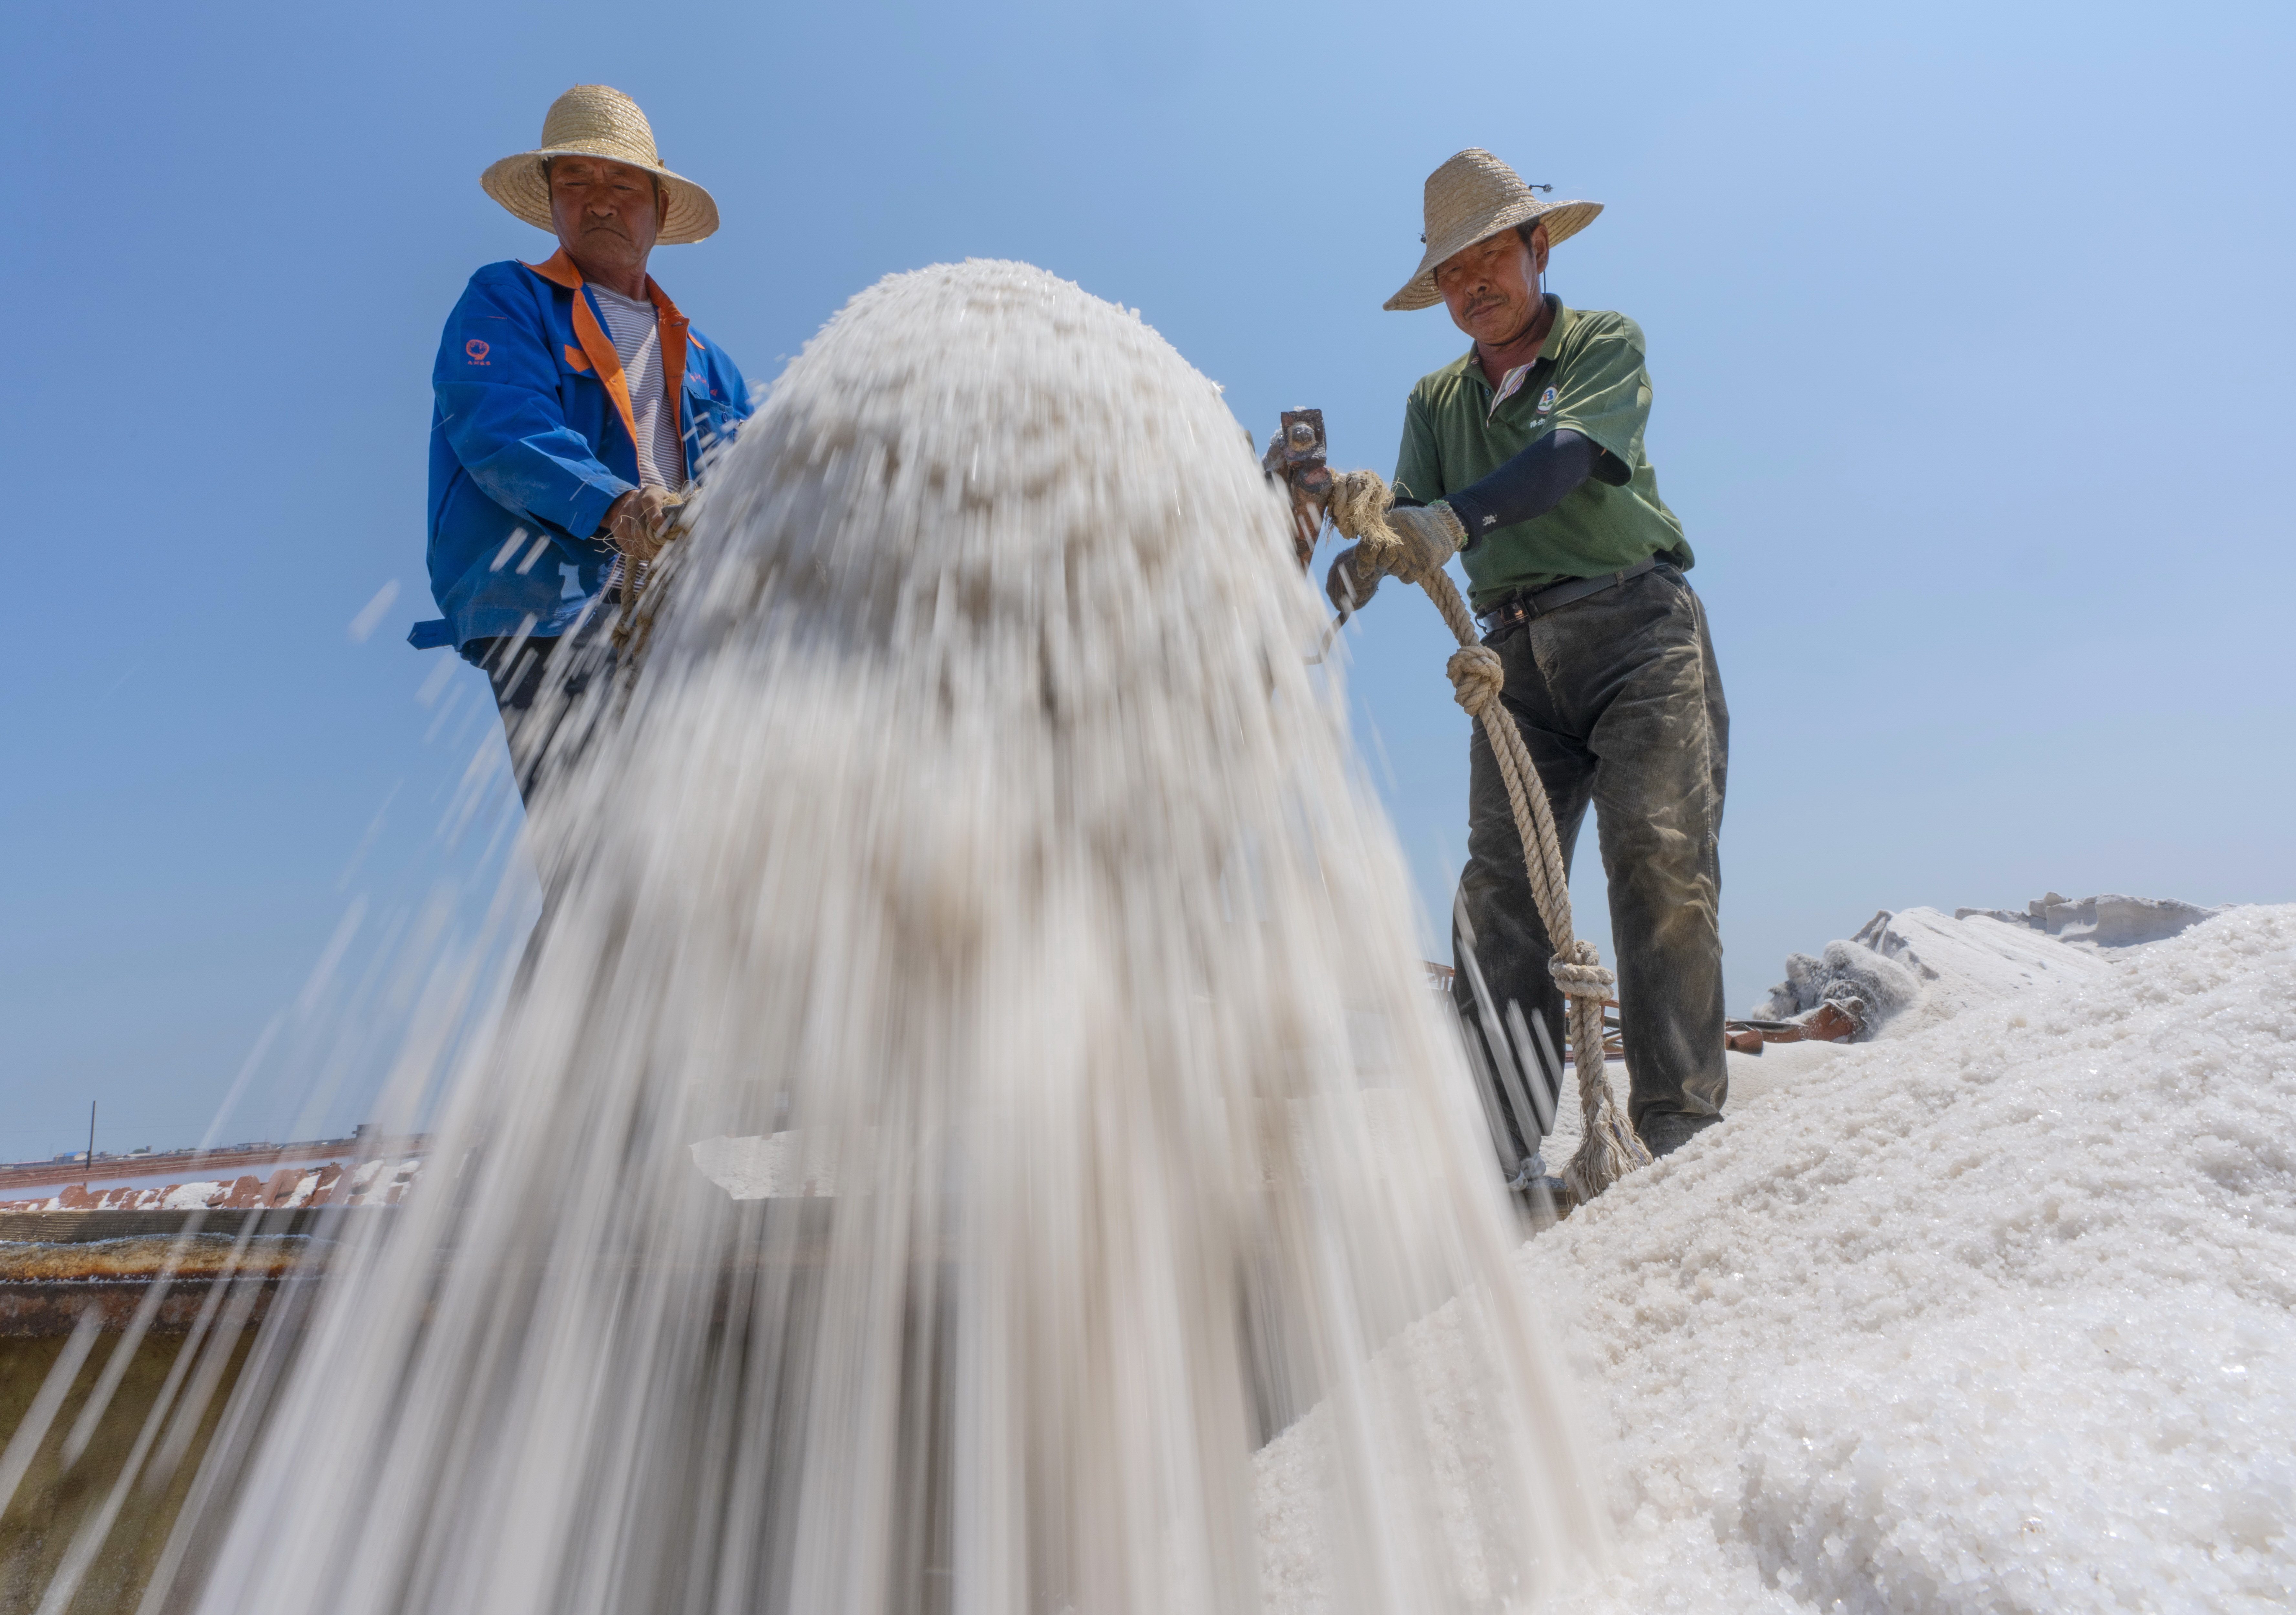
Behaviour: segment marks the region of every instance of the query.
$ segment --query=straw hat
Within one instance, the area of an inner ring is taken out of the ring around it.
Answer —
[[[661,180],[666,203],[657,239],[661,245],[693,242],[714,234],[719,224],[716,203],[705,188],[662,166],[649,122],[635,101],[605,86],[579,85],[562,94],[548,109],[538,149],[502,159],[485,170],[480,182],[485,191],[520,219],[555,234],[544,159],[578,155],[606,159],[643,168]]]
[[[1432,276],[1435,268],[1463,249],[1523,223],[1544,220],[1551,246],[1578,232],[1602,211],[1602,203],[1576,201],[1558,202],[1540,201],[1510,167],[1488,152],[1473,147],[1456,153],[1429,176],[1424,187],[1424,256],[1411,279],[1382,306],[1391,311],[1427,307],[1442,300]]]

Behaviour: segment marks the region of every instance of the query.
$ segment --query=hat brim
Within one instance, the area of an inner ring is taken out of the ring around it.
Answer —
[[[1603,210],[1603,203],[1579,201],[1545,204],[1534,199],[1510,203],[1486,220],[1464,227],[1428,246],[1418,268],[1402,288],[1382,306],[1391,312],[1429,307],[1443,300],[1434,281],[1435,269],[1463,250],[1525,223],[1541,222],[1546,225],[1550,247],[1579,232]]]
[[[547,233],[556,234],[542,160],[563,156],[587,156],[643,168],[662,182],[667,201],[656,240],[658,244],[686,244],[707,238],[719,227],[717,205],[707,190],[693,181],[659,166],[638,162],[615,152],[570,146],[540,149],[512,155],[489,166],[481,176],[482,189],[515,217]]]

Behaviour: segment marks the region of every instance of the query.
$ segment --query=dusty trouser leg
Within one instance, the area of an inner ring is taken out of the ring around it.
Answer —
[[[1521,842],[1496,758],[1479,722],[1471,739],[1468,854],[1455,903],[1453,993],[1494,1120],[1495,1144],[1510,1171],[1536,1152],[1542,1135],[1553,1128],[1568,1010],[1547,969],[1553,948],[1532,894]],[[1487,643],[1502,656],[1505,699],[1547,792],[1567,864],[1589,799],[1595,759],[1575,739],[1562,731],[1542,676],[1529,653],[1529,632],[1518,630]]]
[[[530,808],[550,729],[562,707],[545,698],[553,663],[557,660],[560,640],[557,636],[486,641],[477,663],[488,676],[496,698],[521,799]],[[543,711],[538,717],[535,709],[538,700],[543,701]]]
[[[1612,607],[1571,627],[1601,634],[1602,648],[1586,658],[1588,672],[1602,672],[1587,742],[1595,757],[1594,797],[1609,891],[1633,1125],[1654,1153],[1664,1154],[1720,1118],[1727,1086],[1718,916],[1718,838],[1726,774],[1727,713],[1702,606],[1679,573],[1664,567],[1621,590]]]
[[[613,664],[611,640],[603,627],[610,613],[600,609],[578,623],[573,632],[562,636],[480,639],[470,642],[463,653],[487,674],[496,697],[522,801],[530,808],[546,762],[561,765],[580,747],[568,723],[595,676]]]
[[[593,609],[567,635],[472,640],[463,653],[486,673],[495,693],[521,801],[530,816],[545,775],[565,767],[586,746],[597,721],[598,705],[582,699],[603,676],[610,677],[615,663],[607,610]],[[521,992],[534,970],[555,898],[545,884],[543,916],[530,934],[513,977]]]

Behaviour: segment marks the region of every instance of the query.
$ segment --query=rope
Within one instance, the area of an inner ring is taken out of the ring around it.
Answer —
[[[1498,764],[1523,848],[1534,900],[1553,948],[1550,974],[1569,1004],[1570,1039],[1583,1125],[1581,1143],[1561,1175],[1565,1185],[1581,1201],[1593,1198],[1625,1173],[1649,1163],[1651,1157],[1620,1111],[1607,1084],[1602,1010],[1616,980],[1591,941],[1575,938],[1563,857],[1548,799],[1517,726],[1504,709],[1504,668],[1496,652],[1481,644],[1472,616],[1449,576],[1439,569],[1418,579],[1461,645],[1446,666],[1456,700],[1482,726]],[[1361,543],[1376,559],[1401,543],[1384,520],[1394,496],[1376,472],[1357,470],[1336,476],[1329,508],[1341,533]]]
[[[625,551],[619,552],[601,593],[619,587],[620,606],[611,633],[611,643],[619,665],[631,676],[647,648],[660,601],[660,590],[652,586],[666,577],[671,544],[685,533],[688,501],[693,496],[690,492],[665,501],[662,526],[649,551],[642,556]],[[624,677],[625,699],[632,677]]]

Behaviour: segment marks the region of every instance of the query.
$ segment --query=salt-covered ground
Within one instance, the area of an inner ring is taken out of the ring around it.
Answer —
[[[2174,939],[2119,953],[2090,953],[1989,920],[1912,911],[1890,918],[1922,991],[1874,1043],[1734,1060],[1727,1122],[1525,1245],[1517,1269],[1576,1372],[1599,1488],[1617,1529],[1607,1572],[1560,1601],[1571,1615],[1658,1611],[1936,1611],[2284,1609],[2296,1595],[2296,906],[2236,908]],[[1319,1428],[1311,1415],[1259,1458],[1269,1602],[1289,1611],[1319,1607],[1317,1557],[1301,1506]],[[1406,1348],[1426,1355],[1440,1322]]]
[[[376,1158],[349,1165],[340,1162],[281,1168],[264,1178],[247,1174],[226,1179],[184,1180],[170,1176],[86,1188],[78,1183],[35,1198],[0,1201],[0,1213],[99,1210],[170,1210],[259,1209],[279,1209],[325,1205],[397,1205],[421,1171],[422,1156]]]

